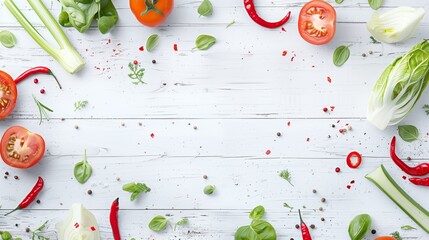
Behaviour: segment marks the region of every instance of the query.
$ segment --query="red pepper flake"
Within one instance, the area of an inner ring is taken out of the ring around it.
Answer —
[[[286,29],[283,27],[280,29],[284,32],[286,32]]]
[[[324,112],[327,112],[328,110],[327,106],[326,108],[325,106],[323,109]]]
[[[36,78],[34,80],[35,85],[36,84],[40,81]]]
[[[290,126],[291,124],[290,120],[289,122],[288,120],[287,126]]]
[[[174,51],[178,51],[178,47],[177,44],[174,44],[173,47]]]
[[[307,138],[306,141],[309,142],[310,142],[310,138]]]
[[[337,120],[337,123],[341,122],[339,121],[341,120]]]
[[[402,176],[402,177],[405,181],[407,178],[406,176]]]
[[[90,229],[93,231],[95,231],[97,229],[93,226],[92,225]]]
[[[334,111],[335,107],[336,106],[330,106],[331,112]]]
[[[108,39],[106,45],[107,45],[111,43],[111,39]]]
[[[296,56],[296,54],[295,54],[291,57],[291,61],[294,61],[294,59]]]
[[[348,190],[349,189],[352,187],[349,185],[346,186]]]
[[[341,171],[340,167],[336,167],[335,170],[335,172],[339,173]]]
[[[339,129],[339,133],[343,133],[347,130],[344,129]]]
[[[152,138],[156,137],[155,136],[154,133],[151,133],[150,136]]]
[[[141,46],[139,49],[139,51],[144,51],[144,46]]]
[[[266,155],[270,155],[271,153],[270,149],[269,151],[268,149],[265,153]]]
[[[40,91],[41,94],[44,94],[45,92],[44,88],[43,90],[42,88]]]
[[[75,228],[78,228],[79,226],[79,224],[77,222],[74,224]]]
[[[332,81],[330,77],[328,75],[327,80],[330,84]]]
[[[353,180],[349,183],[352,184],[356,183],[355,182],[355,180]]]
[[[282,52],[282,56],[286,56],[287,55],[287,51],[286,50]]]
[[[136,65],[139,63],[137,62],[139,61],[135,60],[132,62]],[[99,68],[98,67],[98,69],[99,69]]]

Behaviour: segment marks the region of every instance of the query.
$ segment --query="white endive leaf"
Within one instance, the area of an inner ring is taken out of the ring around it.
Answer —
[[[379,9],[377,12],[376,11],[366,25],[369,31],[376,40],[387,43],[394,43],[403,41],[413,36],[420,22],[425,14],[425,10],[422,8],[398,7],[382,14]]]

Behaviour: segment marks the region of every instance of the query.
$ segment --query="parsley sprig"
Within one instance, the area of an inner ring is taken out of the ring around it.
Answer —
[[[88,100],[83,100],[81,101],[77,101],[74,103],[75,111],[80,110],[81,110],[87,106],[88,102]]]
[[[131,82],[136,85],[141,84],[145,84],[145,82],[141,79],[143,78],[145,69],[144,68],[140,68],[140,66],[139,64],[135,64],[132,62],[131,61],[128,65],[128,66],[130,70],[132,72],[127,75],[132,79],[137,81]]]

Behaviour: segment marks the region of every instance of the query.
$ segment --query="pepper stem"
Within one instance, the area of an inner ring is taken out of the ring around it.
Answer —
[[[4,216],[7,216],[12,213],[22,208],[18,207],[20,206],[17,207],[13,210],[5,214]]]
[[[300,223],[303,224],[304,223],[301,215],[300,209],[297,210],[299,211]]]
[[[57,78],[51,70],[49,68],[49,70],[48,74],[52,76],[56,81],[60,89],[62,89],[62,87],[60,83]]]

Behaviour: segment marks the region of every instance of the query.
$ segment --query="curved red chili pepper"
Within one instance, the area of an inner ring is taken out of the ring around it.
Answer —
[[[358,168],[360,165],[362,161],[362,155],[355,151],[351,152],[350,152],[347,157],[346,160],[347,165],[351,168]],[[356,162],[353,162],[352,159],[354,157],[356,157]]]
[[[114,200],[111,206],[110,215],[110,222],[114,239],[115,240],[120,240],[120,233],[118,224],[118,220],[119,202],[119,198],[118,198]]]
[[[256,11],[253,0],[244,0],[244,5],[246,10],[248,14],[254,22],[264,27],[271,28],[275,28],[279,27],[283,25],[289,20],[291,14],[290,10],[288,13],[284,18],[277,22],[270,22],[266,21],[259,16]]]
[[[393,136],[390,147],[390,155],[395,164],[402,170],[406,173],[413,176],[423,176],[429,173],[429,164],[427,163],[423,163],[418,165],[414,167],[410,167],[397,156],[395,151],[396,145],[396,138],[397,137]]]
[[[409,181],[412,183],[416,185],[425,186],[429,186],[429,178],[409,178]]]
[[[17,85],[19,83],[28,77],[33,75],[36,74],[47,74],[52,76],[56,81],[60,89],[62,89],[62,87],[58,80],[51,70],[49,68],[41,66],[36,66],[38,67],[31,68],[24,72],[20,75],[14,80]]]
[[[6,216],[17,210],[23,209],[27,207],[32,203],[43,188],[44,184],[44,180],[40,177],[38,177],[38,180],[32,189],[20,204],[14,210],[4,215]]]
[[[302,239],[305,240],[312,240],[312,238],[310,234],[310,232],[307,226],[302,219],[301,213],[299,208],[298,212],[299,211],[300,222],[301,227]]]

